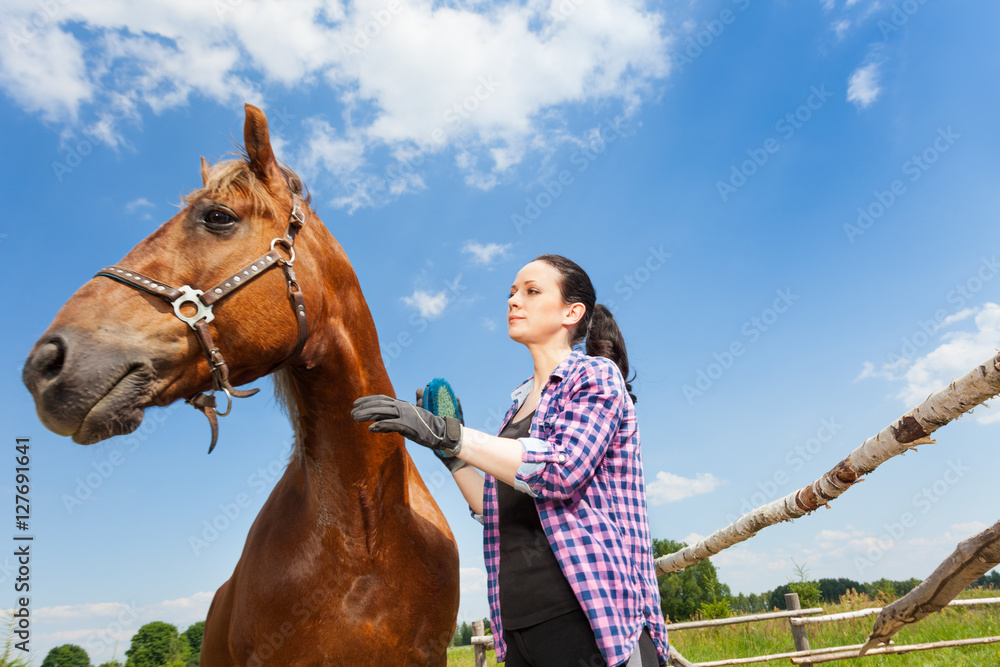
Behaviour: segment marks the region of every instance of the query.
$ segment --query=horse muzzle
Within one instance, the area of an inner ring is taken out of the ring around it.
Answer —
[[[151,404],[151,391],[156,373],[150,360],[143,353],[100,343],[89,333],[75,329],[63,328],[48,332],[36,343],[25,364],[22,379],[34,398],[39,419],[47,428],[60,435],[69,436],[79,444],[92,444],[107,438],[132,432],[141,424],[144,408]]]

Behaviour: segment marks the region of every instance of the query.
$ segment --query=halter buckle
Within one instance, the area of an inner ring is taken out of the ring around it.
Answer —
[[[293,207],[289,217],[289,222],[299,227],[303,226],[306,221],[303,213],[300,207],[300,203],[297,196],[296,198]]]
[[[199,297],[205,292],[195,289],[185,285],[178,289],[183,294],[171,302],[176,316],[187,324],[193,329],[195,329],[195,324],[203,319],[207,323],[214,321],[214,316],[211,305],[206,306]],[[195,316],[186,316],[181,310],[181,306],[188,303],[193,304],[196,310]]]

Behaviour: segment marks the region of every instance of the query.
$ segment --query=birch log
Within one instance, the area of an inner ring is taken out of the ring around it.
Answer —
[[[905,596],[885,607],[875,621],[872,633],[858,655],[864,655],[869,649],[886,642],[904,626],[918,621],[948,605],[968,585],[1000,563],[1000,520],[990,528],[960,543],[952,554],[925,580]]]
[[[832,469],[810,485],[756,509],[697,543],[672,554],[660,557],[655,562],[659,575],[681,570],[750,538],[765,527],[804,516],[838,497],[885,461],[920,445],[935,442],[928,436],[939,428],[1000,393],[1000,354],[997,354],[945,388],[929,396],[924,402],[866,441]]]
[[[671,644],[669,648],[668,664],[672,667],[696,667],[698,666],[688,660]]]

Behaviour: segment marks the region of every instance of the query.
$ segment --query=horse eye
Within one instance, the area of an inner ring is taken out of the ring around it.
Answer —
[[[220,210],[216,209],[208,212],[205,216],[205,222],[209,225],[215,227],[226,227],[230,225],[235,221],[232,216]]]

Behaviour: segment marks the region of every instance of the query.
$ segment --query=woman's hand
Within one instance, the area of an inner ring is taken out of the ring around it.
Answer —
[[[384,395],[371,395],[362,397],[356,400],[351,415],[358,422],[375,421],[368,427],[371,432],[398,432],[417,444],[439,451],[450,457],[456,456],[461,449],[462,426],[459,420],[452,417],[440,417],[422,408],[417,407],[410,403]]]
[[[466,462],[455,456],[448,456],[438,449],[433,449],[435,454],[449,470],[453,474],[467,465]],[[416,407],[425,409],[424,396],[426,388],[418,388],[416,391]],[[454,396],[458,418],[464,428],[464,417],[462,412],[460,400]],[[431,406],[438,405],[438,410],[430,410],[437,414],[441,407],[440,403],[431,402]],[[448,387],[448,395],[453,396],[449,385]]]

